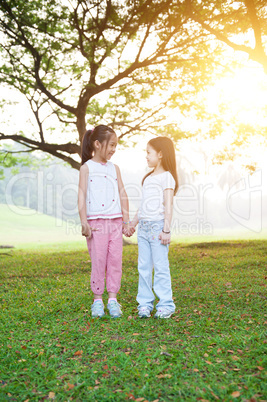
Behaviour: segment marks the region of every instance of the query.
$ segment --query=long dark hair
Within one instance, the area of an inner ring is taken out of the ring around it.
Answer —
[[[160,151],[162,154],[162,159],[161,161],[163,169],[170,172],[172,175],[175,181],[175,186],[174,193],[175,195],[178,189],[178,177],[177,173],[176,162],[175,151],[173,142],[170,138],[161,136],[162,137],[157,137],[150,140],[148,143],[155,151],[159,153]],[[142,181],[142,186],[143,184],[145,179],[155,171],[153,170],[146,175],[145,176]]]
[[[114,130],[112,128],[105,125],[99,125],[94,128],[94,129],[86,131],[83,138],[82,143],[81,163],[82,165],[87,161],[93,157],[94,147],[94,143],[97,139],[101,144],[106,141],[108,145],[108,143],[110,139],[113,134],[116,134]]]

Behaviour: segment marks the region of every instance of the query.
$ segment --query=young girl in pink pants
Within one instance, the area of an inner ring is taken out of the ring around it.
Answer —
[[[82,145],[82,165],[80,169],[78,199],[78,206],[82,229],[82,235],[86,237],[88,249],[91,259],[91,289],[94,295],[94,301],[91,307],[93,317],[101,317],[105,315],[102,297],[105,287],[105,276],[106,278],[106,286],[109,297],[107,308],[111,317],[116,318],[122,315],[121,307],[117,300],[117,294],[120,288],[122,272],[122,233],[128,234],[129,228],[129,211],[128,198],[124,188],[119,168],[110,161],[111,157],[115,153],[118,140],[116,134],[112,128],[104,125],[100,125],[91,130],[86,131]]]

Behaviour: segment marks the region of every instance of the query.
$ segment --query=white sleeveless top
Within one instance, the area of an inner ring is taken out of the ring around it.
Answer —
[[[118,188],[116,168],[112,162],[108,161],[104,164],[96,162],[90,159],[86,163],[88,167],[89,171],[86,202],[87,210],[87,220],[98,219],[110,219],[122,217],[121,207]]]

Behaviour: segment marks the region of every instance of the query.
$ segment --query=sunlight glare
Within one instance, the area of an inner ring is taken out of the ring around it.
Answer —
[[[266,125],[267,121],[266,109],[267,107],[267,77],[264,73],[261,68],[250,67],[244,68],[237,70],[234,76],[230,77],[226,77],[218,81],[216,85],[207,92],[207,105],[209,113],[221,113],[221,107],[223,103],[227,106],[224,110],[226,118],[233,118],[243,124],[258,125]]]

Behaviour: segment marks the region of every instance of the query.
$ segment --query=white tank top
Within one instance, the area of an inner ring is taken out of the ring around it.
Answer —
[[[121,207],[118,188],[116,168],[112,162],[108,161],[104,164],[96,162],[90,159],[86,163],[88,167],[89,171],[86,202],[87,210],[87,219],[91,220],[94,219],[110,219],[122,217]]]

